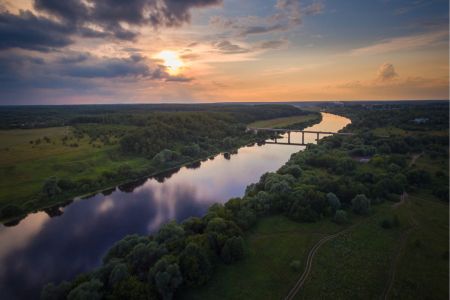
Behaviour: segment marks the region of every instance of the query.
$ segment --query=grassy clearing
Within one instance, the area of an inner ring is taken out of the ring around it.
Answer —
[[[101,145],[97,142],[92,145],[87,137],[67,141],[67,145],[63,145],[62,138],[70,134],[72,130],[68,127],[18,130],[0,130],[0,139],[4,147],[0,150],[0,206],[9,203],[14,203],[21,206],[32,200],[41,189],[44,181],[51,176],[56,176],[60,178],[70,178],[74,180],[85,178],[95,178],[105,171],[116,169],[122,164],[126,163],[135,168],[139,168],[148,163],[146,159],[120,156],[116,150],[119,145]],[[70,147],[70,143],[76,143],[78,147]],[[43,137],[48,137],[50,142],[43,141]],[[42,139],[39,144],[34,143],[38,139]]]
[[[309,122],[313,121],[319,118],[321,116],[314,114],[307,114],[309,115],[298,116],[279,118],[267,120],[257,121],[252,123],[248,125],[249,127],[270,128],[281,128],[292,125],[300,123]]]
[[[429,195],[423,194],[412,194],[409,196],[410,204],[408,208],[418,224],[408,237],[406,244],[400,260],[397,266],[397,271],[390,299],[448,299],[449,292],[448,285],[449,278],[448,265],[448,241],[449,225],[448,204],[442,202]]]
[[[247,235],[248,252],[244,260],[232,265],[220,265],[211,281],[205,286],[198,289],[191,290],[187,293],[180,291],[179,296],[184,299],[280,299],[285,297],[303,271],[307,254],[311,248],[320,238],[343,229],[330,221],[311,223],[300,223],[294,222],[283,216],[273,216],[262,219]],[[298,271],[291,270],[290,265],[293,260],[299,260],[301,265]]]

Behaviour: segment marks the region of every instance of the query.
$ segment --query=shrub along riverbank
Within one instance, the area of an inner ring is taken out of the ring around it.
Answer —
[[[162,227],[159,232],[151,236],[131,235],[120,241],[109,250],[99,268],[89,273],[81,275],[71,282],[64,282],[58,285],[50,284],[42,290],[42,299],[150,299],[155,298],[170,299],[176,296],[194,298],[199,295],[203,298],[234,297],[232,285],[220,287],[232,292],[226,295],[217,295],[210,288],[214,282],[225,285],[234,281],[210,281],[214,275],[214,270],[223,270],[220,266],[232,264],[245,258],[245,254],[252,255],[253,251],[247,251],[246,239],[251,238],[255,225],[267,219],[282,215],[294,222],[316,224],[324,223],[326,232],[336,232],[341,225],[334,225],[330,222],[346,225],[354,221],[355,216],[363,220],[369,216],[385,211],[385,202],[389,200],[397,201],[404,191],[425,193],[437,196],[448,208],[448,170],[443,166],[448,166],[448,106],[425,105],[421,108],[402,105],[394,107],[373,105],[369,112],[366,107],[352,106],[338,111],[352,118],[352,125],[348,128],[354,132],[355,136],[335,136],[324,139],[317,145],[309,145],[306,151],[293,154],[290,160],[276,172],[264,174],[258,182],[249,186],[243,198],[233,198],[223,205],[214,204],[203,218],[191,218],[180,224],[172,222]],[[371,230],[380,231],[398,227],[398,218],[394,215],[377,221],[379,226],[367,227]],[[376,135],[376,131],[386,126],[392,126],[404,130],[403,135],[387,137]],[[417,152],[433,162],[426,167],[410,162]],[[248,298],[253,298],[267,287],[261,286],[246,286]],[[414,118],[420,114],[430,119],[428,123],[414,125]],[[302,266],[301,262],[293,261],[284,267],[298,269]],[[284,284],[278,291],[290,290],[293,277]],[[361,272],[357,263],[350,266],[346,272]],[[307,247],[312,243],[305,241],[297,245]],[[419,278],[415,278],[417,287],[424,283]],[[265,275],[248,273],[247,278]],[[426,258],[418,263],[424,264],[431,263]],[[431,262],[439,264],[448,263],[444,260]],[[319,290],[315,290],[314,295],[322,297]],[[349,292],[358,298],[359,291]],[[282,259],[273,261],[282,263],[287,261]],[[361,155],[370,161],[360,160]],[[183,288],[182,296],[176,293]],[[439,245],[447,249],[448,258],[448,245]],[[364,237],[359,243],[365,243]],[[359,251],[357,246],[352,251]]]

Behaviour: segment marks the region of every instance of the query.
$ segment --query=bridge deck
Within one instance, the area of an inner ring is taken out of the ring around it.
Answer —
[[[265,141],[265,144],[273,144],[286,145],[303,146],[307,146],[307,144],[305,143],[295,143],[283,142],[279,142]]]
[[[321,134],[326,134],[335,135],[333,134],[342,135],[353,135],[353,133],[336,132],[320,131],[302,130],[296,129],[292,129],[272,128],[253,128],[249,127],[248,130],[264,131],[283,132],[298,132],[302,133]]]

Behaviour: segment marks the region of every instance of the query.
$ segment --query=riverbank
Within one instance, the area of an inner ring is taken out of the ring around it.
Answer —
[[[240,139],[236,139],[232,148],[224,147],[209,152],[205,151],[197,157],[182,157],[177,160],[162,164],[155,165],[154,161],[138,156],[134,157],[120,153],[118,145],[92,144],[92,140],[86,137],[77,138],[75,147],[59,142],[69,136],[72,130],[69,127],[38,129],[0,131],[3,140],[8,140],[8,155],[15,153],[11,158],[3,157],[1,162],[3,177],[0,198],[5,200],[0,202],[0,222],[9,225],[15,225],[28,214],[36,211],[50,209],[68,204],[75,198],[83,198],[131,182],[154,176],[167,171],[195,163],[224,152],[232,152],[241,147],[252,143],[256,143],[267,138],[264,134],[257,136],[248,133]],[[72,183],[66,185],[56,194],[50,197],[41,194],[43,181],[52,175],[56,178],[70,178],[70,182],[80,181],[85,183],[76,188],[71,188]],[[321,116],[315,113],[291,118],[297,128],[301,129],[321,121]],[[25,181],[16,179],[18,174],[23,174],[23,170],[35,170],[29,180]],[[39,144],[35,143],[30,147],[28,141],[42,140]],[[121,126],[119,130],[132,130],[127,127]],[[43,136],[51,142],[44,142]],[[57,167],[65,165],[70,167]]]
[[[85,122],[83,118],[87,118],[89,123],[98,119],[99,124],[83,123],[74,127],[64,127],[29,129],[0,130],[0,139],[5,142],[0,161],[0,222],[13,225],[29,213],[51,208],[67,202],[76,197],[82,197],[132,181],[156,175],[169,169],[182,167],[225,151],[230,151],[265,138],[263,135],[255,136],[238,128],[245,126],[237,121],[250,119],[267,114],[262,108],[245,108],[246,116],[240,117],[238,112],[232,112],[237,120],[230,118],[230,113],[207,112],[203,113],[163,113],[160,117],[171,125],[173,118],[187,122],[187,127],[194,126],[189,133],[197,143],[185,144],[183,135],[174,139],[175,130],[171,129],[172,133],[165,133],[173,140],[168,144],[156,146],[153,141],[138,147],[138,142],[131,142],[132,137],[140,142],[148,140],[148,136],[136,137],[145,130],[167,130],[167,125],[162,125],[158,114],[152,113],[150,119],[155,118],[158,123],[142,127],[141,114],[136,114],[134,123],[121,124],[121,120],[110,120],[111,124],[102,123],[104,118],[80,116],[75,122]],[[283,106],[267,106],[268,115],[291,115],[296,113],[304,115],[302,111],[285,111]],[[164,149],[158,159],[154,160],[155,149]],[[128,137],[127,142],[137,146],[130,149],[123,139]],[[220,138],[228,132],[228,138]],[[210,132],[214,128],[218,133]],[[209,127],[209,132],[202,132]]]

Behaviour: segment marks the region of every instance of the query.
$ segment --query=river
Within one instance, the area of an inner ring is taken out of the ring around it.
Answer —
[[[107,192],[100,193],[85,199],[76,199],[65,207],[31,214],[14,226],[0,226],[0,299],[36,299],[43,284],[51,281],[58,282],[72,279],[76,274],[90,270],[99,265],[104,254],[114,243],[129,234],[149,234],[155,232],[161,225],[171,220],[181,221],[191,216],[202,216],[211,204],[218,202],[226,202],[229,198],[242,196],[247,185],[258,181],[260,176],[266,172],[276,170],[289,160],[291,154],[303,150],[302,146],[265,144],[243,147],[230,157],[219,155],[203,162],[155,177],[148,178],[135,183],[121,186]],[[349,119],[322,112],[322,121],[306,130],[337,132],[350,123]],[[291,134],[291,143],[301,142],[301,133]],[[305,134],[305,142],[315,142],[316,134]]]

